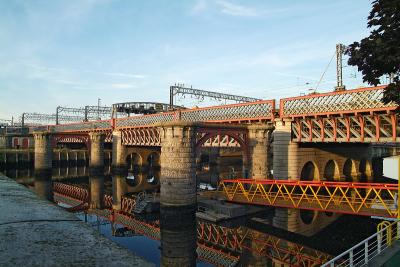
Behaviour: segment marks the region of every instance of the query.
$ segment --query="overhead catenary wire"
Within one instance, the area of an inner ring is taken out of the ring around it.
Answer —
[[[327,71],[334,58],[336,55],[336,51],[335,51],[332,56],[329,62],[321,76],[321,77],[318,82],[315,88],[315,92],[317,90],[319,86]]]

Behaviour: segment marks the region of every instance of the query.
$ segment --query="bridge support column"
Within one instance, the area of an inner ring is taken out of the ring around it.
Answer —
[[[35,158],[34,162],[35,174],[35,190],[38,195],[43,198],[53,201],[53,195],[51,179],[52,173],[52,158],[53,154],[51,140],[51,136],[49,132],[34,132],[35,148]]]
[[[275,120],[275,129],[273,135],[273,175],[274,179],[281,180],[297,180],[300,178],[297,175],[299,167],[298,160],[298,144],[293,142],[291,136],[291,120],[282,120]]]
[[[90,176],[94,176],[103,175],[104,169],[104,141],[105,137],[103,133],[97,132],[90,132],[89,135],[91,143],[90,153],[89,174]]]
[[[252,125],[248,127],[249,131],[249,147],[251,168],[251,172],[250,177],[256,179],[264,179],[271,178],[271,174],[269,158],[270,150],[270,139],[273,126],[263,124],[265,125]]]
[[[126,173],[127,175],[127,169],[125,156],[126,154],[126,147],[122,142],[122,132],[120,131],[113,131],[113,136],[112,157],[112,162],[113,172],[117,172],[120,173],[121,171],[125,174]]]
[[[52,154],[53,154],[51,142],[51,137],[50,133],[46,132],[36,132],[38,133],[34,133],[35,147],[35,160],[34,164],[35,168],[35,172],[37,169],[38,171],[43,170],[51,170],[52,166]]]
[[[196,133],[194,124],[179,122],[168,123],[160,124],[161,134],[161,176],[160,199],[161,205],[170,206],[184,206],[195,205],[197,200],[196,197]]]
[[[299,166],[298,161],[298,144],[293,142],[292,143],[291,128],[291,120],[284,120],[275,120],[275,130],[273,136],[273,177],[277,180],[298,180],[297,174]],[[299,210],[289,209],[275,208],[275,215],[273,219],[273,226],[297,233],[299,225]]]

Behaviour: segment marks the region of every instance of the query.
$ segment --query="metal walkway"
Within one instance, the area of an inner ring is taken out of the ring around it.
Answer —
[[[217,194],[224,197],[229,201],[243,203],[272,206],[290,208],[302,209],[351,214],[369,216],[377,216],[391,218],[397,218],[397,206],[395,203],[397,199],[398,188],[397,184],[363,183],[337,182],[274,180],[264,180],[237,179],[233,180],[221,180]]]

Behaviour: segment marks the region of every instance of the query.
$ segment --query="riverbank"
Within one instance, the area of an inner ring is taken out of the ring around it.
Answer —
[[[28,189],[5,176],[0,173],[0,266],[118,266],[154,266],[149,263],[104,237],[89,226],[61,208],[45,200],[40,199]]]

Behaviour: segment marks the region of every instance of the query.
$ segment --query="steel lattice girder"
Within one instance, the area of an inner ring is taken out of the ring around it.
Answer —
[[[197,230],[198,236],[198,240],[205,244],[210,243],[222,249],[227,249],[239,254],[243,254],[244,250],[250,251],[258,255],[267,257],[271,259],[276,260],[286,265],[295,266],[318,266],[332,257],[332,256],[317,250],[313,249],[285,240],[276,237],[271,235],[267,235],[244,227],[235,228],[233,229],[201,221],[198,224]],[[246,240],[251,240],[252,246],[246,243]]]
[[[235,180],[224,180],[220,182],[218,192],[230,201],[244,203],[290,208],[303,209],[369,216],[378,216],[390,218],[397,218],[397,209],[395,206],[395,196],[398,190],[397,184],[362,183],[340,182],[301,181],[281,180],[263,180],[237,179]]]
[[[213,127],[201,127],[196,129],[196,146],[213,147],[243,147],[245,150],[247,147],[247,130],[239,128],[227,128],[222,126],[220,129]],[[161,142],[159,129],[155,127],[145,127],[141,128],[122,129],[122,141],[124,145],[147,146],[161,146]]]
[[[394,103],[384,104],[381,100],[383,95],[385,86],[378,86],[380,87],[365,88],[343,91],[319,94],[315,94],[291,98],[281,99],[280,102],[280,117],[282,118],[293,117],[316,116],[338,114],[351,114],[364,112],[388,111],[397,109],[399,107]]]
[[[352,116],[332,117],[308,118],[295,118],[292,125],[293,140],[299,142],[400,142],[400,117],[393,113],[391,114],[372,114]]]

